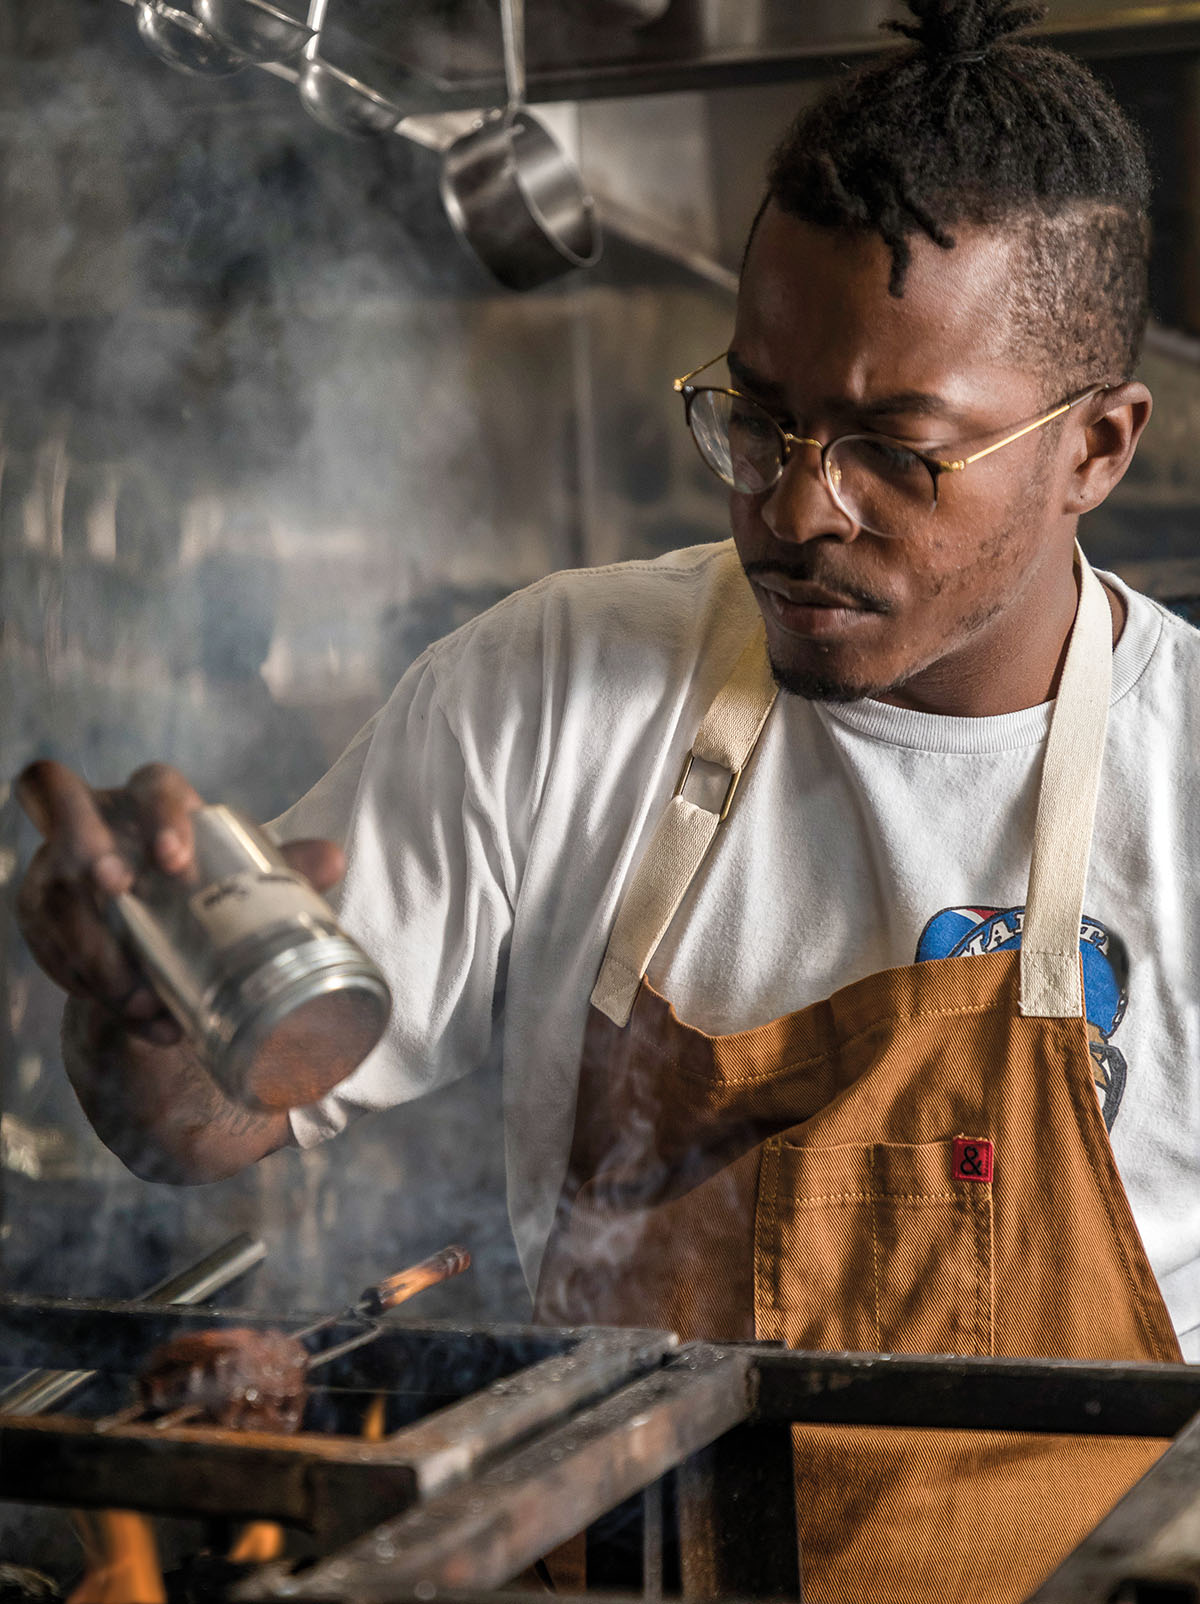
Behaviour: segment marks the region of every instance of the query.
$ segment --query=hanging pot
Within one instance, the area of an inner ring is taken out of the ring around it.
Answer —
[[[577,170],[544,125],[523,109],[490,118],[481,128],[459,139],[444,153],[441,180],[442,199],[454,228],[495,279],[513,290],[528,290],[555,279],[571,269],[593,265],[600,255],[600,242],[591,200],[584,192]]]
[[[546,127],[525,109],[525,45],[523,0],[501,0],[507,106],[447,147],[442,160],[441,191],[446,210],[457,232],[486,268],[502,284],[516,290],[530,290],[574,268],[594,265],[601,252],[593,204],[574,165]]]

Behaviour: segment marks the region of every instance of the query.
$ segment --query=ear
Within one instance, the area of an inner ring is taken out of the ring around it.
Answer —
[[[1107,390],[1082,406],[1084,428],[1075,433],[1072,445],[1072,460],[1063,512],[1067,515],[1079,515],[1100,505],[1123,478],[1151,414],[1153,405],[1151,393],[1141,381],[1129,381]]]

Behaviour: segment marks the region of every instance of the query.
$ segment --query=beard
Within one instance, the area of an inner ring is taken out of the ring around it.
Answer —
[[[824,650],[814,642],[803,653],[804,663],[791,661],[773,649],[769,653],[773,678],[782,692],[808,701],[847,704],[869,699],[907,702],[903,694],[910,682],[951,661],[989,627],[1022,588],[1019,570],[1013,568],[1010,554],[1014,546],[1029,548],[1029,531],[1044,522],[1055,442],[1045,433],[1023,490],[974,553],[973,565],[996,576],[992,593],[965,597],[961,612],[946,607],[945,586],[953,581],[953,571],[933,575],[918,594],[900,598],[875,563],[854,562],[839,544],[823,540],[793,544],[755,540],[755,546],[769,555],[748,557],[739,552],[747,579],[773,574],[821,586],[886,619],[897,617],[900,634],[918,637],[906,662],[904,648],[868,654],[848,653],[838,663],[835,646]],[[935,632],[920,623],[933,607],[944,615]]]
[[[886,615],[893,611],[891,598],[847,577],[831,575],[827,564],[808,548],[800,547],[765,559],[743,561],[743,569],[748,579],[767,574],[783,575],[801,582],[821,584],[870,612]],[[783,692],[808,700],[846,703],[885,694],[895,688],[891,682],[842,677],[819,666],[802,667],[788,662],[768,647],[773,679]]]
[[[890,700],[899,696],[912,679],[934,666],[946,653],[947,633],[958,650],[987,627],[1003,609],[1000,601],[989,596],[950,621],[950,626],[925,651],[903,663],[892,653],[892,662],[844,662],[835,668],[833,661],[821,664],[822,648],[807,652],[807,665],[789,661],[768,645],[771,674],[782,692],[810,701],[845,704],[868,700]],[[760,572],[788,573],[798,579],[822,583],[856,601],[867,610],[886,616],[893,614],[896,606],[890,597],[838,578],[808,571],[810,565],[794,558],[790,562],[752,561],[743,565],[748,578]],[[837,648],[826,649],[831,659]]]
[[[805,700],[845,704],[867,699],[877,699],[889,696],[900,689],[904,682],[890,683],[867,683],[836,678],[820,671],[799,669],[779,662],[772,653],[770,661],[773,678],[782,692]]]
[[[886,680],[840,677],[820,668],[802,668],[780,661],[772,651],[768,656],[773,677],[782,692],[807,700],[843,704],[869,699],[882,700],[895,698],[913,678],[938,661],[939,653],[906,665],[902,673]],[[964,641],[968,641],[988,626],[1001,610],[1000,603],[988,600],[959,620],[956,634]]]

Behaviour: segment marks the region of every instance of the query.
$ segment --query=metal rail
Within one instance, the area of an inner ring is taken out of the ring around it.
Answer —
[[[562,12],[552,29],[534,29],[539,47],[527,65],[526,103],[560,103],[799,82],[838,72],[847,61],[878,57],[899,46],[878,30],[876,8],[862,4],[841,16],[831,7],[815,18],[793,0],[760,0],[756,23],[747,17],[731,29],[727,15],[700,0],[674,0],[664,19],[648,30],[583,25]],[[506,91],[499,53],[480,71],[479,62],[492,49],[492,39],[472,30],[457,50],[447,50],[447,26],[433,6],[405,6],[335,22],[328,34],[338,48],[384,69],[404,72],[410,97],[419,83],[427,112],[402,121],[397,132],[438,149],[442,142],[435,132],[439,116],[504,104]],[[1080,57],[1099,59],[1200,50],[1200,6],[1194,0],[1117,4],[1104,0],[1079,0],[1055,8],[1033,34]],[[282,80],[296,82],[297,70],[287,63],[253,64]]]
[[[201,1303],[245,1274],[265,1258],[266,1248],[261,1239],[239,1233],[213,1252],[184,1270],[157,1283],[147,1290],[138,1301],[151,1304],[190,1306]],[[96,1370],[57,1370],[40,1369],[29,1373],[0,1392],[0,1414],[15,1416],[36,1415],[62,1402],[95,1378]]]
[[[1167,1438],[1181,1433],[1176,1443],[1028,1604],[1183,1604],[1200,1596],[1185,1589],[1200,1581],[1200,1368],[1178,1365],[794,1352],[771,1346],[692,1344],[663,1367],[450,1490],[416,1506],[299,1576],[277,1566],[260,1572],[234,1595],[238,1600],[318,1599],[370,1604],[434,1597],[445,1601],[498,1587],[520,1576],[531,1562],[660,1477],[673,1477],[683,1597],[709,1599],[800,1598],[791,1432],[792,1422]],[[654,1534],[658,1499],[647,1499],[645,1598],[661,1591],[661,1548]]]
[[[288,1435],[116,1416],[0,1414],[0,1497],[74,1507],[134,1508],[149,1512],[271,1519],[314,1533],[324,1551],[346,1542],[364,1529],[479,1473],[480,1469],[659,1365],[678,1346],[670,1333],[629,1330],[561,1331],[514,1326],[471,1331],[448,1325],[412,1326],[385,1315],[369,1326],[370,1344],[359,1345],[364,1323],[344,1319],[321,1333],[340,1356],[321,1371],[323,1387],[313,1390],[314,1407],[325,1426]],[[137,1372],[154,1346],[180,1333],[232,1325],[297,1332],[312,1323],[301,1317],[0,1297],[0,1350],[14,1363],[69,1354],[104,1355],[104,1368],[84,1373],[101,1379],[100,1396]],[[382,1392],[396,1423],[380,1441],[364,1442],[358,1434],[362,1406]]]
[[[357,1604],[381,1604],[407,1591],[429,1599],[449,1588],[486,1589],[502,1585],[596,1519],[749,1419],[753,1409],[750,1351],[694,1346],[659,1371],[628,1386],[581,1415],[538,1436],[534,1442],[469,1481],[379,1527],[338,1554],[295,1577],[284,1567],[266,1567],[232,1593],[236,1600],[353,1598]],[[764,1547],[761,1528],[754,1541]]]
[[[1200,1412],[1200,1366],[1098,1362],[801,1352],[758,1348],[756,1352],[757,1418],[805,1423],[1018,1431],[1035,1433],[1171,1438]]]
[[[0,1495],[33,1501],[273,1518],[313,1531],[325,1557],[301,1573],[267,1566],[244,1583],[238,1599],[315,1598],[370,1604],[492,1590],[519,1577],[534,1560],[640,1493],[644,1507],[640,1578],[647,1599],[671,1590],[663,1555],[671,1555],[684,1597],[728,1600],[800,1597],[791,1437],[794,1422],[1177,1439],[1027,1604],[1196,1604],[1200,1599],[1200,1366],[799,1352],[764,1344],[674,1346],[669,1334],[498,1327],[474,1331],[384,1322],[378,1341],[340,1359],[328,1407],[352,1411],[379,1390],[393,1396],[396,1426],[382,1442],[363,1443],[345,1423],[291,1437],[196,1427],[117,1426],[106,1432],[82,1417],[0,1415]],[[0,1298],[0,1349],[14,1365],[104,1356],[117,1375],[132,1374],[153,1342],[185,1329],[231,1323],[299,1329],[304,1320],[237,1313]],[[355,1329],[350,1323],[326,1334],[335,1344]]]

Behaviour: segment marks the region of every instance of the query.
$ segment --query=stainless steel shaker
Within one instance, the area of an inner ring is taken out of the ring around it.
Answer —
[[[131,890],[114,899],[120,924],[144,971],[221,1088],[232,1098],[254,1109],[278,1110],[315,1101],[352,1072],[382,1036],[392,1004],[388,987],[376,965],[339,927],[326,901],[292,869],[262,828],[225,805],[209,805],[193,813],[195,871],[182,879],[146,869]]]

